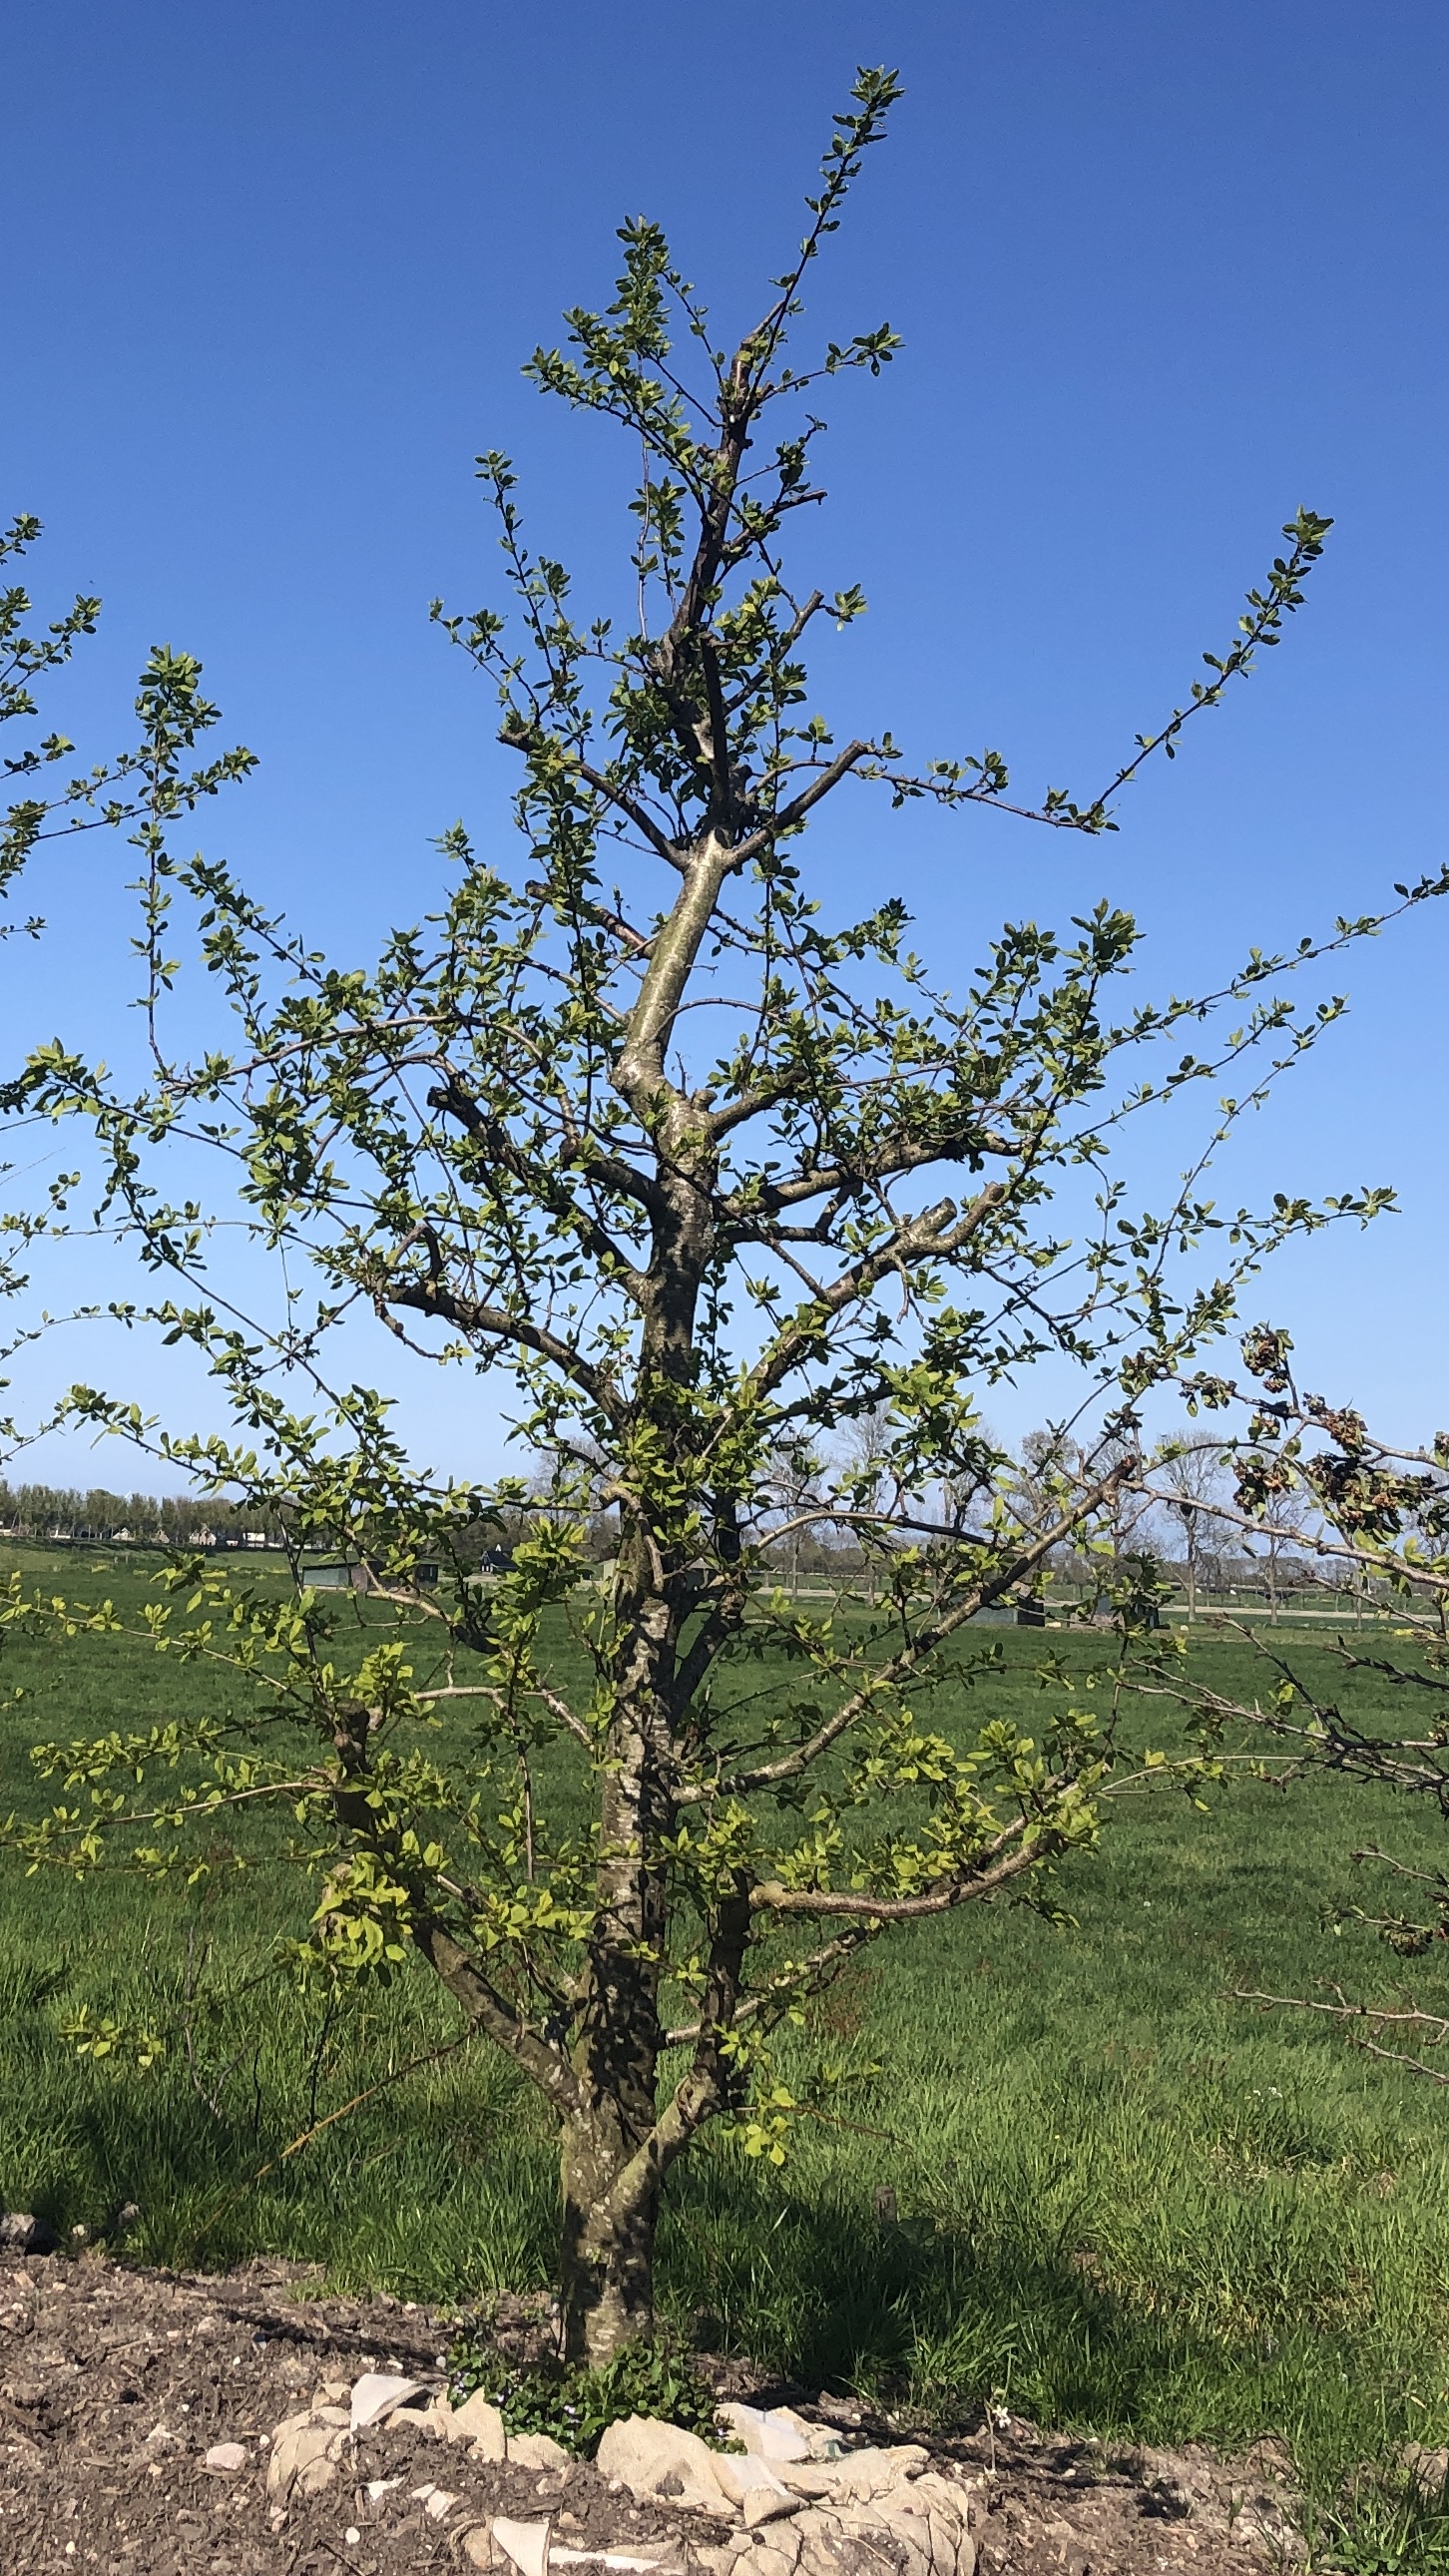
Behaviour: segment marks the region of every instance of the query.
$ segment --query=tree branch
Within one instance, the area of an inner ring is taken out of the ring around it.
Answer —
[[[813,779],[811,785],[731,851],[730,872],[735,873],[761,850],[792,830],[874,747],[868,742],[856,739]]]
[[[798,1321],[749,1373],[746,1383],[752,1399],[772,1392],[819,1338],[825,1322],[868,1294],[902,1261],[930,1254],[946,1257],[961,1249],[1007,1195],[1006,1183],[988,1183],[947,1234],[946,1225],[956,1213],[953,1202],[945,1199],[901,1227],[886,1243],[858,1262],[818,1294],[816,1321]]]
[[[456,1119],[493,1159],[532,1192],[536,1202],[560,1225],[574,1232],[605,1274],[611,1275],[641,1309],[647,1304],[651,1290],[643,1272],[624,1254],[605,1228],[552,1173],[521,1151],[503,1126],[483,1112],[449,1069],[428,1096],[430,1106]],[[641,1175],[628,1174],[640,1186],[629,1194],[642,1198],[647,1185]]]
[[[430,1281],[378,1290],[378,1308],[390,1305],[441,1319],[473,1338],[514,1342],[550,1361],[588,1396],[616,1429],[624,1425],[626,1409],[601,1372],[557,1336],[528,1318],[513,1315],[502,1308],[456,1296],[439,1281]]]
[[[436,1918],[427,1915],[415,1919],[410,1931],[413,1944],[467,2011],[470,2020],[483,2028],[544,2093],[557,2111],[564,2115],[580,2107],[582,2097],[578,2082],[564,2054],[513,2013],[474,1961]]]
[[[587,785],[617,809],[668,864],[682,871],[686,862],[667,835],[642,806],[621,787],[576,754],[570,753],[570,764]],[[515,723],[501,727],[498,738],[502,744],[526,754],[535,747],[540,738],[531,727]]]
[[[989,1852],[1003,1855],[986,1868],[961,1875],[917,1897],[889,1899],[860,1892],[786,1888],[774,1882],[763,1882],[752,1891],[751,1910],[775,1914],[800,1913],[831,1917],[853,1917],[885,1923],[923,1919],[989,1895],[1038,1864],[1044,1855],[1065,1845],[1049,1831],[1022,1847],[1030,1819],[1020,1818],[993,1840]]]
[[[1124,1459],[1081,1493],[1077,1505],[994,1574],[972,1588],[954,1608],[927,1622],[900,1652],[872,1671],[867,1681],[796,1751],[773,1762],[711,1782],[684,1785],[676,1794],[680,1805],[714,1797],[737,1797],[802,1774],[878,1700],[882,1693],[906,1677],[980,1609],[992,1603],[1042,1564],[1055,1546],[1077,1533],[1082,1523],[1130,1473],[1130,1461]]]

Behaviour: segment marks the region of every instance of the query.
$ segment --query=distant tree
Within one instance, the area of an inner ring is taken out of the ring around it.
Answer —
[[[1248,1552],[1262,1564],[1265,1573],[1271,1622],[1278,1623],[1284,1590],[1292,1586],[1294,1533],[1302,1514],[1295,1497],[1289,1492],[1267,1492],[1254,1516],[1254,1537]]]
[[[775,1448],[767,1470],[779,1517],[772,1533],[772,1552],[788,1564],[792,1596],[798,1594],[802,1541],[819,1523],[823,1464],[806,1440],[797,1437],[780,1442]]]
[[[864,1404],[859,1412],[841,1424],[835,1459],[835,1485],[842,1534],[848,1532],[852,1542],[852,1557],[865,1576],[869,1600],[876,1603],[884,1559],[891,1549],[893,1527],[905,1499],[889,1488],[896,1441],[889,1404],[881,1398]],[[943,1505],[949,1514],[955,1497],[946,1494]]]
[[[1162,1440],[1152,1459],[1153,1486],[1161,1498],[1160,1509],[1177,1536],[1181,1548],[1189,1619],[1195,1616],[1199,1585],[1210,1576],[1221,1549],[1222,1527],[1215,1508],[1223,1493],[1221,1456],[1209,1442],[1178,1436]]]
[[[770,2035],[878,1937],[1043,1877],[1094,1838],[1115,1755],[1109,1731],[1062,1691],[1031,1734],[995,1717],[954,1742],[913,1714],[926,1679],[971,1678],[970,1619],[1118,1519],[1118,1496],[1140,1473],[1133,1404],[1227,1324],[1239,1281],[1281,1240],[1378,1196],[1219,1218],[1201,1196],[1201,1164],[1164,1207],[1134,1214],[1109,1164],[1123,1122],[1251,1054],[1291,1058],[1336,1007],[1295,1015],[1278,960],[1257,953],[1218,991],[1110,1012],[1137,941],[1127,915],[1084,905],[1069,938],[1010,923],[957,998],[910,952],[900,892],[836,926],[801,879],[802,837],[847,782],[873,782],[889,803],[1019,812],[1079,844],[1111,828],[1111,797],[1279,637],[1328,526],[1304,511],[1230,647],[1099,797],[1015,802],[998,752],[910,767],[889,732],[837,742],[808,697],[805,644],[822,616],[849,627],[864,599],[791,586],[784,539],[811,505],[820,383],[888,364],[898,343],[887,325],[793,361],[801,288],[897,92],[892,74],[865,71],[831,141],[805,239],[754,327],[724,352],[655,225],[626,223],[616,299],[529,365],[545,392],[622,425],[643,462],[624,620],[577,615],[564,569],[526,546],[507,460],[483,458],[518,615],[442,616],[443,632],[494,681],[520,777],[516,879],[446,832],[447,896],[423,928],[399,927],[370,971],[331,961],[262,910],[217,861],[177,857],[166,834],[184,753],[215,714],[176,657],[150,682],[141,938],[155,1076],[132,1093],[78,1051],[42,1049],[9,1093],[15,1113],[93,1122],[107,1210],[163,1283],[132,1320],[202,1354],[235,1411],[234,1438],[153,1431],[121,1397],[76,1389],[68,1418],[121,1433],[285,1532],[297,1570],[316,1545],[365,1556],[384,1586],[366,1607],[304,1589],[299,1601],[198,1562],[137,1631],[227,1672],[229,1716],[39,1753],[40,1767],[104,1796],[9,1834],[29,1862],[164,1868],[192,1828],[284,1804],[320,1877],[304,1960],[340,1978],[427,1963],[461,2013],[537,2085],[560,2130],[565,2347],[598,2360],[651,2326],[655,2221],[664,2177],[708,2121],[728,2121],[748,2153],[782,2160],[793,2106]],[[490,1374],[511,1388],[520,1438],[549,1460],[549,1508],[530,1510],[522,1484],[459,1488],[412,1465],[381,1393],[355,1384],[355,1314],[382,1319],[398,1348],[452,1370],[458,1405]],[[798,1496],[795,1518],[871,1546],[886,1578],[878,1617],[816,1620],[773,1594],[781,1462],[876,1417],[887,1429],[861,1480]],[[1024,1522],[977,1400],[1048,1351],[1078,1366],[1100,1423]],[[287,1255],[279,1311],[236,1313],[191,1190],[208,1137],[259,1245]],[[190,1064],[166,1047],[176,897],[199,906],[202,957],[237,1024]],[[118,1613],[15,1597],[10,1616],[111,1633]],[[478,1529],[515,1513],[508,1570],[474,1581]],[[590,1570],[587,1535],[605,1509],[618,1527],[613,1563]],[[589,1678],[552,1658],[553,1615],[569,1617]],[[1101,1196],[1068,1221],[1050,1203],[1083,1179]],[[467,1716],[454,1748],[423,1720]]]

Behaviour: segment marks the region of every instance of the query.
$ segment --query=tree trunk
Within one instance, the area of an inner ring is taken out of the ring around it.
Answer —
[[[562,2340],[565,2360],[599,2366],[630,2342],[647,2338],[653,2327],[653,2263],[659,2192],[651,2174],[624,2180],[638,2148],[617,2105],[604,2102],[567,2120],[560,2145],[563,2228],[561,2271]]]
[[[669,1602],[649,1592],[637,1533],[621,1548],[621,1569],[633,1582],[632,1598],[620,1586],[621,1641],[614,1674],[616,1692],[600,1789],[597,1906],[571,2064],[578,2091],[561,2136],[563,2342],[566,2359],[596,2364],[653,2330],[653,2252],[658,2200],[658,2172],[644,2151],[657,2122],[656,2073],[660,2047],[659,1983],[665,1936],[665,1889],[658,1853],[674,1819],[661,1785],[664,1687],[672,1671],[678,1626]]]

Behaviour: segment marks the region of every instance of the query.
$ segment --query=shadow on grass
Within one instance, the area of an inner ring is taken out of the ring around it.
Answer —
[[[673,2317],[803,2384],[905,2398],[942,2416],[973,2414],[992,2399],[1068,2422],[1135,2423],[1160,2383],[1174,2340],[1159,2321],[1136,2314],[1059,2249],[1006,2236],[972,2237],[921,2218],[880,2223],[859,2195],[786,2191],[719,2157],[693,2173],[665,2218],[661,2247],[664,2296]]]
[[[345,2116],[295,2153],[287,2152],[315,2118],[339,2107],[382,2072],[374,2062],[336,2070],[314,2105],[291,2069],[237,2067],[211,2103],[174,2061],[147,2075],[78,2059],[42,2015],[21,2010],[3,2025],[8,2095],[0,2109],[0,2204],[46,2217],[63,2241],[122,2244],[122,2210],[135,2212],[123,2231],[127,2257],[178,2269],[223,2271],[260,2254],[318,2266],[339,2288],[388,2290],[442,2305],[547,2282],[557,2233],[555,2160],[550,2143],[511,2086],[474,2078],[403,2086]]]
[[[864,2192],[836,2189],[780,2190],[736,2158],[716,2157],[692,2174],[666,2220],[663,2289],[672,2318],[723,2349],[746,2352],[788,2381],[879,2396],[919,2411],[942,2427],[975,2423],[993,2401],[1046,2427],[1173,2448],[1198,2440],[1231,2457],[1269,2436],[1287,2443],[1312,2494],[1327,2500],[1357,2462],[1392,2463],[1424,2422],[1415,2363],[1346,2322],[1336,2330],[1310,2300],[1283,2303],[1269,2324],[1191,2312],[1161,2284],[1106,2282],[1072,2227],[1054,2227],[1028,2189],[982,2185],[980,2223],[953,2226],[927,2217],[880,2225]]]
[[[239,2071],[217,2116],[174,2064],[144,2078],[60,2055],[42,2011],[10,2018],[5,2039],[15,2080],[0,2130],[0,2194],[8,2206],[35,2209],[58,2229],[119,2245],[122,2208],[140,2211],[124,2237],[128,2256],[180,2269],[224,2270],[259,2254],[318,2264],[339,2287],[388,2290],[459,2308],[498,2291],[545,2287],[555,2276],[558,2224],[555,2154],[543,2121],[513,2089],[406,2087],[349,2116],[292,2157],[282,2153],[301,2127],[295,2097],[267,2102]],[[1164,2322],[1129,2308],[1050,2241],[1026,2200],[970,2234],[918,2218],[880,2226],[865,2191],[825,2174],[767,2175],[730,2150],[708,2152],[672,2181],[660,2232],[659,2287],[664,2314],[680,2328],[809,2384],[903,2394],[945,2416],[997,2398],[1047,2419],[1130,2429],[1158,2411],[1165,2375],[1180,2376],[1187,2354]]]

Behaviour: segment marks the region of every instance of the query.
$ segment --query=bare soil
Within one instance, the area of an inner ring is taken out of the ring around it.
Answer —
[[[458,2543],[467,2526],[500,2512],[523,2520],[551,2513],[557,2542],[579,2550],[667,2539],[717,2545],[720,2526],[672,2509],[637,2507],[583,2463],[543,2477],[520,2467],[475,2464],[419,2427],[389,2423],[359,2437],[356,2466],[319,2496],[290,2498],[283,2515],[265,2491],[269,2439],[278,2422],[369,2369],[394,2370],[439,2387],[451,2328],[412,2304],[319,2297],[295,2267],[258,2265],[228,2277],[175,2276],[90,2255],[0,2259],[0,2570],[93,2570],[104,2576],[321,2576],[403,2576],[466,2565]],[[981,2576],[1162,2576],[1211,2567],[1215,2576],[1256,2576],[1294,2553],[1283,2463],[1268,2455],[1225,2464],[1207,2454],[1124,2451],[1049,2437],[1013,2420],[935,2444],[942,2468],[977,2485],[975,2527]],[[897,2439],[897,2431],[854,2404],[772,2387],[740,2365],[719,2365],[721,2393],[784,2397],[860,2439]],[[537,2304],[504,2304],[499,2339],[526,2348],[542,2331]],[[209,2448],[240,2443],[249,2463],[231,2474],[205,2466]],[[411,2490],[442,2485],[458,2500],[441,2522]]]

